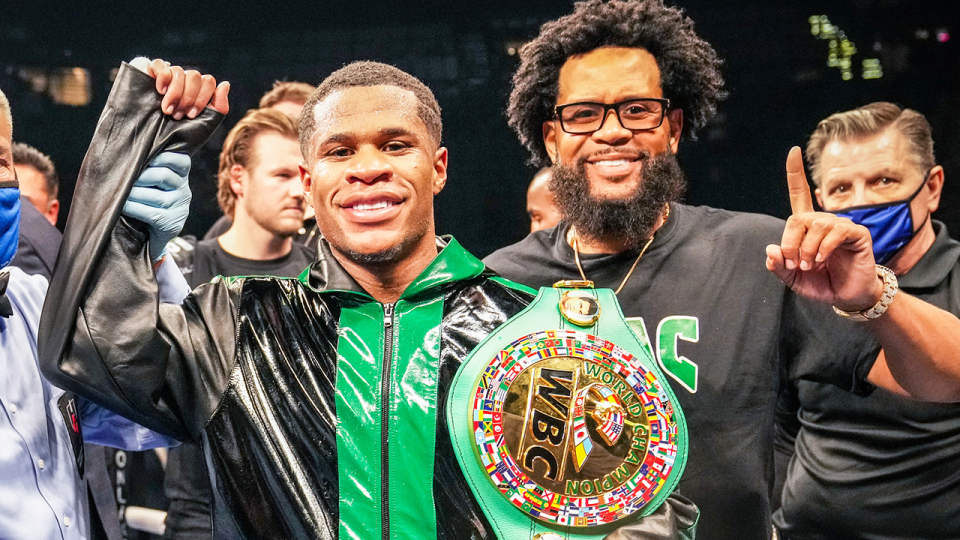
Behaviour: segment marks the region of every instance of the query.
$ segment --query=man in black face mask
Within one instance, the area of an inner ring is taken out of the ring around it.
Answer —
[[[786,477],[781,509],[774,520],[786,538],[960,538],[960,514],[956,510],[960,484],[960,406],[913,402],[880,389],[862,400],[828,385],[799,381],[792,390],[800,405],[796,452]],[[960,313],[960,243],[950,238],[945,226],[929,217],[938,207],[944,179],[944,169],[935,162],[930,125],[920,113],[883,102],[832,115],[819,123],[808,144],[807,154],[820,206],[870,228],[876,260],[894,270],[902,290],[955,315]],[[779,420],[788,434],[798,418],[795,410]]]
[[[793,216],[785,222],[766,216],[678,204],[680,173],[672,159],[683,138],[706,124],[723,94],[718,55],[694,31],[692,22],[679,10],[656,0],[592,0],[577,3],[572,14],[543,25],[540,35],[522,48],[508,108],[509,121],[537,165],[552,164],[556,174],[553,188],[566,220],[552,230],[539,232],[486,258],[487,265],[509,279],[540,288],[563,279],[584,279],[616,291],[625,316],[664,371],[683,408],[690,431],[689,459],[678,489],[701,508],[697,536],[714,540],[762,540],[770,537],[774,410],[779,387],[790,380],[827,382],[853,393],[868,394],[876,384],[899,391],[902,386],[922,399],[956,400],[958,396],[943,386],[957,374],[960,320],[906,294],[896,294],[892,274],[879,280],[868,229],[836,215],[814,211],[798,148],[791,151],[786,164]],[[836,315],[830,305],[868,322],[854,324]],[[923,329],[922,320],[938,324],[934,333]]]

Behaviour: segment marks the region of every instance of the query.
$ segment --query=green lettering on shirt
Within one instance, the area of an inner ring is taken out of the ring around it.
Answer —
[[[650,340],[642,317],[627,318],[627,322],[642,345],[651,356],[656,359],[665,372],[691,393],[696,393],[698,385],[698,366],[688,358],[677,353],[677,344],[678,340],[697,342],[699,338],[699,318],[688,316],[671,316],[663,319],[659,324],[657,330],[657,351],[652,349]]]
[[[689,342],[699,342],[699,321],[697,317],[683,316],[671,316],[663,319],[658,326],[657,346],[659,353],[658,360],[662,368],[679,383],[691,393],[696,393],[698,380],[698,366],[687,358],[678,354],[677,349],[678,340],[683,340]]]

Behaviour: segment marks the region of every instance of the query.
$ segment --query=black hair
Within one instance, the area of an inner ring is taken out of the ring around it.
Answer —
[[[671,100],[671,107],[682,109],[684,114],[683,134],[695,138],[696,131],[704,126],[715,113],[718,102],[726,96],[720,71],[721,61],[712,47],[695,33],[693,23],[680,9],[666,6],[662,0],[590,0],[576,3],[573,13],[543,25],[538,36],[519,50],[521,63],[514,76],[507,114],[509,123],[531,154],[531,162],[535,165],[550,164],[542,139],[542,124],[554,117],[560,69],[571,56],[584,54],[604,46],[643,48],[654,56],[659,67],[664,97]]]
[[[384,85],[398,87],[412,92],[418,100],[418,115],[424,123],[431,137],[439,144],[442,132],[441,111],[432,91],[419,79],[393,66],[371,61],[358,61],[347,65],[332,73],[320,84],[307,101],[301,114],[299,124],[301,150],[305,159],[309,160],[309,144],[314,134],[316,127],[315,109],[317,104],[333,92],[348,88]]]
[[[12,152],[14,165],[24,165],[32,167],[44,177],[45,187],[48,197],[52,200],[58,198],[59,186],[59,177],[54,164],[50,157],[31,146],[24,143],[17,142],[12,144]]]

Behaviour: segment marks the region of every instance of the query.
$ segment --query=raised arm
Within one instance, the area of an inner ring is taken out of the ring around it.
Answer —
[[[792,215],[787,222],[780,245],[769,245],[766,250],[766,266],[794,291],[803,296],[832,305],[846,312],[855,313],[886,306],[883,315],[862,322],[865,328],[875,336],[883,348],[869,375],[869,382],[903,395],[927,401],[960,402],[960,319],[950,313],[902,292],[897,292],[889,302],[883,296],[892,290],[877,273],[869,230],[835,214],[814,212],[809,186],[803,168],[800,149],[795,147],[788,156],[786,171],[791,201]]]
[[[163,209],[172,199],[170,185],[151,177],[149,163],[175,173],[175,167],[157,161],[162,151],[188,155],[200,147],[218,125],[226,111],[226,88],[222,86],[202,96],[212,79],[180,72],[157,60],[148,67],[156,79],[125,64],[120,71],[82,166],[57,265],[41,320],[38,350],[43,373],[54,383],[154,430],[179,439],[193,439],[209,411],[211,396],[225,385],[225,373],[232,361],[232,305],[235,297],[224,283],[211,286],[186,299],[183,306],[160,303],[153,261],[159,254],[164,241],[151,242],[169,223],[125,211],[148,222],[121,215],[129,195],[138,196],[133,186],[152,189],[153,202]],[[219,110],[196,105],[212,97]],[[160,109],[184,114],[177,121]],[[138,195],[149,207],[152,199],[141,191]]]

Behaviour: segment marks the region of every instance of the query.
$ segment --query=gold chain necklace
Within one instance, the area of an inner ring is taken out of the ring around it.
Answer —
[[[654,239],[655,232],[648,239],[628,272],[615,292],[615,295],[619,294],[634,271],[640,260]],[[581,276],[584,281],[589,281],[586,277],[580,261],[578,243],[578,234],[573,229],[573,246],[575,258],[575,262]],[[663,226],[668,218],[670,213],[669,203],[666,208],[661,227]]]

